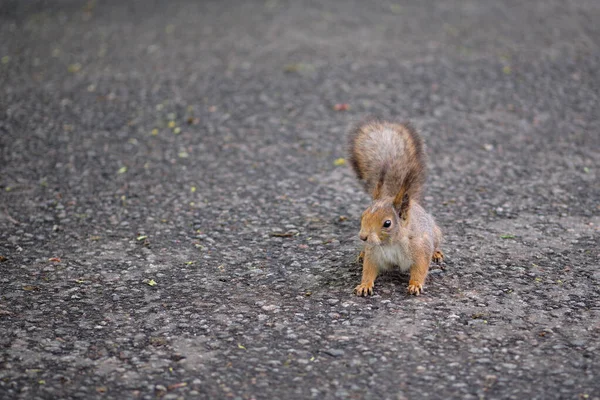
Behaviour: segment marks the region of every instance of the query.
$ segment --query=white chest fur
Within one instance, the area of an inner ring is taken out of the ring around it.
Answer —
[[[409,254],[408,247],[408,241],[404,243],[386,246],[376,246],[370,249],[373,259],[380,270],[385,270],[396,266],[403,271],[408,271],[413,263],[413,261]]]

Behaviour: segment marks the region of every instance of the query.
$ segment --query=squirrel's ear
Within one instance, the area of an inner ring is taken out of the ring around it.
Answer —
[[[374,190],[372,196],[374,200],[376,200],[380,198],[382,194],[383,182],[383,180],[380,180]]]
[[[378,182],[372,194],[373,200],[377,200],[381,198],[383,194],[383,187],[387,172],[388,168],[386,164],[382,169],[379,178]]]
[[[394,208],[399,216],[402,220],[406,220],[408,217],[408,212],[410,200],[408,194],[409,193],[401,192],[395,196],[393,204]]]

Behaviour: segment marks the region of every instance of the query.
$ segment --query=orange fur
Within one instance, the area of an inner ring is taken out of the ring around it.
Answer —
[[[355,293],[360,296],[373,295],[373,290],[374,282],[378,274],[378,270],[376,265],[372,262],[369,256],[369,252],[368,249],[365,253],[362,275],[361,284],[355,288]]]

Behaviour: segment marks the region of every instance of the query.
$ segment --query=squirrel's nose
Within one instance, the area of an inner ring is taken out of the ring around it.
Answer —
[[[368,239],[368,235],[364,234],[361,234],[359,235],[361,240],[364,241],[366,241]]]

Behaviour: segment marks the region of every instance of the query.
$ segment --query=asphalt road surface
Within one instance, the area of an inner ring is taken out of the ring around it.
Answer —
[[[0,8],[0,398],[5,399],[181,399],[600,399],[600,3],[596,1],[285,1],[2,1]],[[369,202],[345,163],[345,135],[350,124],[369,114],[411,121],[424,136],[430,169],[424,204],[445,231],[445,264],[432,270],[421,297],[406,296],[407,275],[392,271],[377,279],[373,298],[358,298],[351,291],[360,281],[358,226],[360,215]]]

